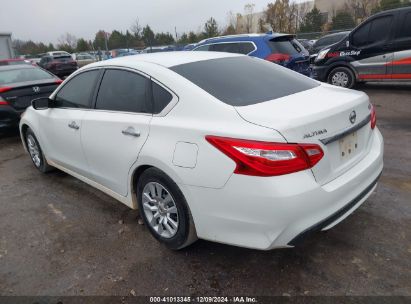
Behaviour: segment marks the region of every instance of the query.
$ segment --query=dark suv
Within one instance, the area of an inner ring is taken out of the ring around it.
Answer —
[[[69,75],[78,69],[78,66],[76,61],[69,55],[61,55],[55,56],[47,55],[42,57],[39,63],[39,67],[40,66],[43,68],[60,77],[68,76]]]
[[[411,81],[411,7],[408,7],[381,12],[371,17],[354,29],[346,38],[331,46],[321,50],[315,60],[313,71],[313,75],[316,79],[336,85],[351,88],[358,82],[381,81]]]

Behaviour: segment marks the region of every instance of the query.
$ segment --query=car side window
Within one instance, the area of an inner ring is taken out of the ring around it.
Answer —
[[[168,91],[156,83],[152,81],[152,90],[154,105],[154,109],[153,113],[156,114],[160,113],[172,100],[173,98],[172,94],[168,92]]]
[[[411,12],[410,12],[406,14],[402,25],[400,30],[398,33],[397,38],[411,38]]]
[[[220,44],[215,44],[210,46],[210,51],[223,52],[235,53],[239,53],[240,51],[239,43],[218,43]]]
[[[68,83],[64,85],[62,89],[57,93],[54,104],[54,107],[75,108],[89,108],[91,96],[94,90],[97,78],[99,74],[99,70],[94,70],[90,71],[84,72],[73,77]]]
[[[386,41],[389,37],[391,29],[392,16],[382,16],[384,17],[377,18],[366,24],[362,27],[357,30],[353,35],[353,44],[356,46],[364,46],[371,45],[380,41],[382,42]]]
[[[205,45],[201,46],[197,48],[196,48],[192,51],[209,51],[209,49],[210,45]]]
[[[147,95],[147,86],[149,80],[145,77],[133,72],[113,69],[107,69],[102,80],[98,94],[96,104],[96,109],[127,112],[142,113],[151,113],[152,106],[150,100]]]

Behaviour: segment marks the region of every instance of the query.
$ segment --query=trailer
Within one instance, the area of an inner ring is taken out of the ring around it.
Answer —
[[[3,59],[14,58],[14,51],[12,46],[11,33],[0,33],[0,60]]]

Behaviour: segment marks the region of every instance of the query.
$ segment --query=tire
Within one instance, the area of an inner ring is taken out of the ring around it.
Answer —
[[[332,70],[329,74],[327,78],[327,82],[330,84],[342,87],[349,88],[349,89],[353,88],[356,82],[355,76],[351,69],[350,69],[346,67],[337,67]]]
[[[45,173],[46,173],[53,170],[54,168],[49,165],[48,165],[41,148],[39,143],[33,131],[29,128],[28,128],[25,133],[25,140],[27,149],[30,155],[30,157],[34,165],[40,172]]]
[[[156,239],[170,249],[174,250],[178,250],[188,246],[197,240],[197,237],[193,220],[186,201],[183,194],[174,181],[163,172],[155,168],[150,168],[143,172],[138,181],[137,186],[137,193],[139,212],[145,224]]]

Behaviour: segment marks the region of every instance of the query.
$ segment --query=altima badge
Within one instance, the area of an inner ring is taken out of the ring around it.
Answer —
[[[36,86],[32,88],[34,93],[39,93],[40,91],[40,87]]]
[[[352,124],[354,124],[356,121],[356,112],[354,111],[352,111],[349,116],[349,119]]]

